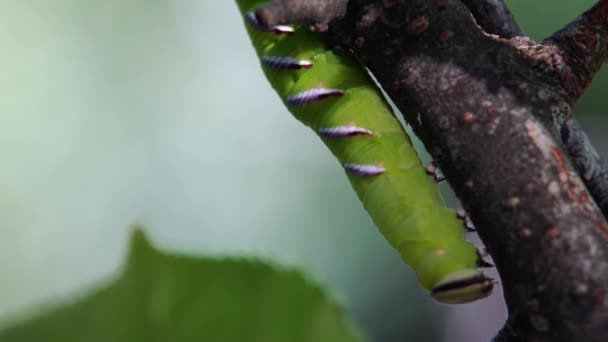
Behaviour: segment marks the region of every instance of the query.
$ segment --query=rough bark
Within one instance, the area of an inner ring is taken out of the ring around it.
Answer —
[[[604,341],[608,339],[608,305],[604,297],[608,289],[608,224],[570,160],[561,140],[564,124],[570,122],[572,107],[606,57],[608,12],[608,0],[603,0],[579,19],[544,42],[538,43],[520,35],[519,29],[502,2],[497,0],[349,0],[345,12],[294,10],[303,0],[289,0],[290,6],[277,8],[282,2],[275,0],[271,6],[257,12],[269,24],[307,21],[318,24],[322,31],[329,22],[328,35],[338,44],[352,49],[372,72],[401,111],[441,168],[450,184],[467,209],[500,274],[509,315],[506,325],[496,337],[496,341]],[[566,141],[585,141],[576,125],[570,125],[564,137]],[[346,0],[325,0],[324,7],[340,8]]]
[[[590,83],[593,77],[606,61],[608,56],[608,0],[600,0],[597,4],[574,21],[544,41],[545,44],[550,44],[554,45],[560,49],[560,53],[565,65],[571,69],[571,83],[569,84],[574,99],[578,98]]]
[[[606,61],[608,56],[608,0],[602,0],[574,21],[545,40],[544,44],[557,47],[564,66],[565,83],[569,86],[572,106],[591,82],[593,77]],[[608,219],[608,170],[605,164],[574,117],[561,122],[562,140],[573,164],[582,178],[595,201],[597,202],[604,215]],[[568,116],[559,116],[563,118]]]

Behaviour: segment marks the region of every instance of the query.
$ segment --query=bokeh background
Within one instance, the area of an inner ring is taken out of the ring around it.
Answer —
[[[256,256],[301,269],[328,288],[373,341],[487,341],[503,323],[505,314],[499,290],[488,300],[455,308],[435,304],[419,286],[413,274],[383,240],[357,200],[342,171],[314,134],[291,117],[264,79],[233,1],[189,0],[1,0],[0,9],[0,319],[3,324],[39,311],[41,305],[61,301],[116,272],[124,259],[130,223],[143,223],[155,243],[165,249],[213,256],[222,255]],[[596,1],[545,1],[507,0],[526,33],[540,40],[581,13]],[[608,141],[601,128],[608,126],[605,113],[608,74],[602,73],[578,105],[576,113],[602,153],[608,153]],[[447,187],[443,186],[451,206],[457,206]]]

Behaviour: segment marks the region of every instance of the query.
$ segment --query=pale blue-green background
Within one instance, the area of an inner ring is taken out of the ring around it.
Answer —
[[[485,341],[501,326],[504,313],[498,291],[489,301],[448,309],[431,301],[399,258],[376,231],[354,195],[340,168],[317,138],[289,115],[264,79],[232,1],[190,0],[0,0],[0,277],[0,316],[5,322],[38,309],[35,305],[71,296],[116,270],[124,256],[129,223],[145,223],[154,242],[166,248],[210,255],[245,255],[262,257],[302,269],[328,287],[375,341],[408,340]],[[511,1],[513,8],[525,29],[539,39],[566,23],[595,1]],[[604,100],[607,78],[603,76],[583,99],[578,112],[603,152],[606,144],[599,128],[606,127]]]

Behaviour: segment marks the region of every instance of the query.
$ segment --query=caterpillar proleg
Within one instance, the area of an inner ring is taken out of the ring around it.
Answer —
[[[247,29],[268,79],[285,104],[296,118],[317,133],[340,163],[363,205],[384,237],[400,254],[405,262],[413,268],[422,284],[437,301],[451,304],[468,302],[488,296],[494,283],[477,268],[479,258],[475,247],[464,239],[464,231],[454,212],[445,207],[434,181],[428,176],[409,138],[381,93],[363,67],[353,58],[343,53],[337,54],[327,47],[319,36],[306,28],[285,26],[267,29],[261,26],[253,11],[266,2],[259,0],[236,0],[245,19]]]

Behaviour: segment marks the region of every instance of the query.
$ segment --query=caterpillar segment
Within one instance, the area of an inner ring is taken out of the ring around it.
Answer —
[[[491,293],[494,283],[478,269],[479,256],[475,247],[465,239],[461,224],[452,210],[445,207],[434,181],[429,178],[409,138],[381,93],[363,67],[351,56],[334,53],[317,34],[306,29],[288,26],[264,28],[253,12],[266,1],[257,0],[236,0],[244,16],[247,29],[268,80],[296,119],[316,132],[343,167],[353,188],[377,227],[392,247],[398,251],[405,262],[412,267],[421,283],[437,301],[448,304],[463,303],[486,297]]]
[[[449,304],[458,304],[467,303],[476,300],[480,295],[485,293],[484,297],[489,295],[495,282],[482,274],[478,272],[471,272],[471,270],[463,270],[454,272],[444,278],[431,289],[432,296],[438,301]]]

